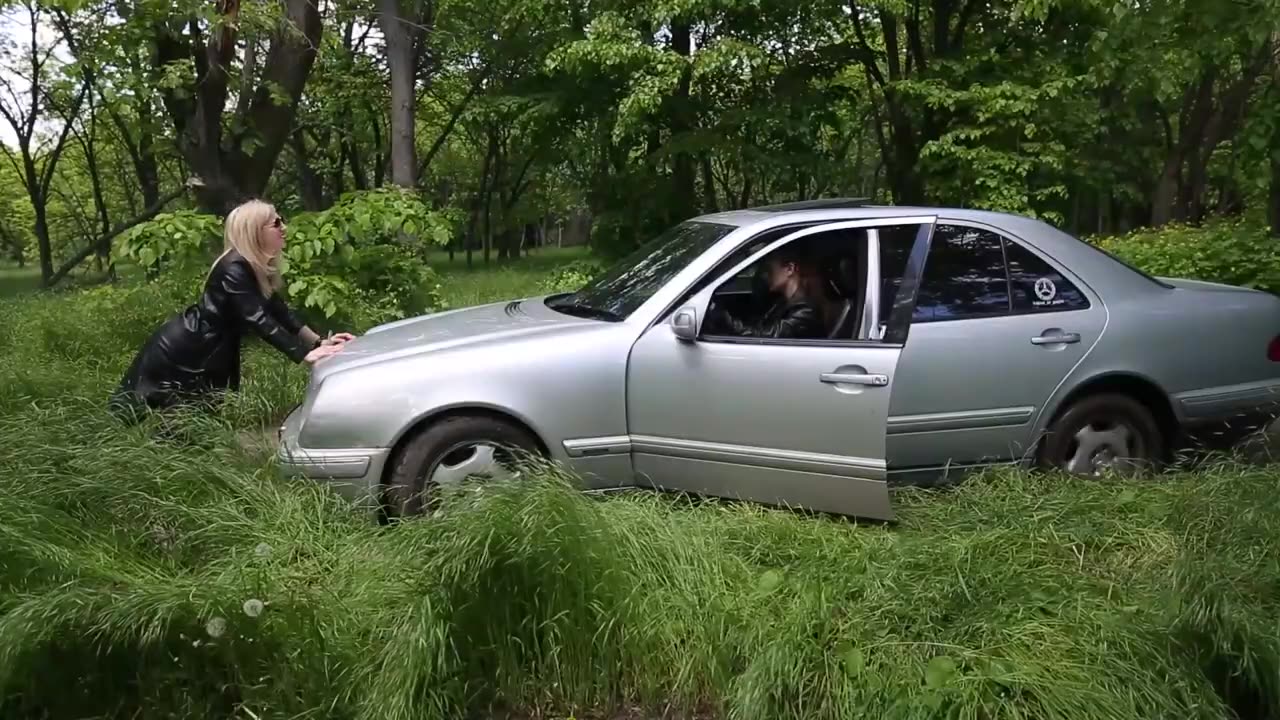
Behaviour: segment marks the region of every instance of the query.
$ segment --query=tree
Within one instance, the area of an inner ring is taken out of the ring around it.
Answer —
[[[414,187],[417,178],[416,133],[415,109],[417,104],[416,83],[418,66],[427,29],[434,18],[434,0],[379,0],[379,19],[384,39],[390,74],[391,100],[390,114],[391,136],[391,178],[393,183],[405,187]]]
[[[66,104],[59,106],[54,100],[58,82],[49,65],[58,43],[43,47],[38,35],[46,14],[40,3],[33,0],[26,0],[20,5],[26,12],[28,23],[28,40],[23,58],[5,58],[20,67],[12,74],[26,79],[28,87],[24,94],[14,88],[10,77],[0,78],[5,87],[7,97],[0,97],[0,114],[10,126],[17,138],[18,154],[6,145],[0,144],[6,157],[17,171],[34,211],[34,232],[37,241],[43,286],[51,284],[54,275],[52,246],[48,218],[48,202],[57,165],[67,144],[73,121],[85,99],[88,88],[84,82],[78,83]],[[45,109],[55,108],[62,116],[61,127],[56,130],[52,141],[38,138],[38,125]],[[19,96],[26,94],[27,102],[19,104]]]
[[[313,65],[322,36],[321,14],[315,0],[282,0],[283,17],[259,17],[242,12],[241,0],[216,0],[212,19],[201,23],[198,2],[166,9],[160,17],[129,12],[127,21],[148,26],[156,49],[154,74],[163,96],[163,103],[178,136],[179,147],[196,180],[196,198],[203,209],[223,215],[244,198],[263,194],[279,155],[291,133],[296,108]],[[228,101],[240,22],[265,25],[272,35],[258,82],[245,84],[236,91],[251,94],[251,99],[240,103],[229,123],[229,137],[224,137],[224,112]]]

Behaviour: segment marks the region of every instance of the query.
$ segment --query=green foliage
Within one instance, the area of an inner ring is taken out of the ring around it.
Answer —
[[[1261,289],[1269,292],[1280,293],[1280,246],[1264,226],[1242,219],[1224,219],[1199,227],[1173,224],[1157,229],[1142,229],[1118,236],[1094,239],[1099,246],[1152,275],[1195,279]]]
[[[424,259],[428,250],[448,244],[456,218],[432,210],[414,194],[395,187],[345,195],[332,207],[321,212],[300,214],[289,223],[289,238],[281,268],[287,280],[289,296],[303,306],[319,310],[329,319],[342,319],[364,327],[439,307],[441,300],[437,278]]]
[[[365,327],[441,306],[438,280],[424,258],[430,250],[447,244],[457,222],[456,213],[434,211],[415,195],[398,187],[346,194],[332,207],[321,212],[301,213],[289,221],[286,247],[280,266],[290,299],[301,307],[318,311],[328,320]],[[180,267],[201,265],[211,260],[211,248],[220,247],[221,224],[215,216],[184,210],[159,216],[128,231],[117,245],[117,254],[149,270],[168,262]]]
[[[118,259],[131,260],[148,271],[171,263],[182,265],[195,260],[203,261],[209,257],[210,251],[219,248],[222,243],[223,229],[218,217],[194,210],[181,210],[173,212],[161,214],[149,221],[135,226],[122,234],[115,244],[115,253]]]
[[[576,291],[605,270],[604,266],[599,260],[591,259],[578,259],[570,262],[555,270],[539,284],[539,291],[548,294]]]

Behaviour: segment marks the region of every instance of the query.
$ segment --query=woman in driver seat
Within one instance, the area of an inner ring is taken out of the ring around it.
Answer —
[[[763,316],[752,322],[745,322],[724,312],[721,322],[728,334],[739,336],[806,339],[826,338],[830,305],[823,289],[824,281],[816,263],[801,250],[793,245],[777,251],[767,262],[767,284],[769,290],[782,296]]]

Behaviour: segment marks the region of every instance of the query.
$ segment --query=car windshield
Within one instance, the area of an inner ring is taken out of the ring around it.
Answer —
[[[618,262],[605,273],[573,293],[547,299],[548,306],[563,313],[614,321],[624,320],[693,260],[710,248],[714,243],[734,230],[733,226],[690,220],[673,227]]]

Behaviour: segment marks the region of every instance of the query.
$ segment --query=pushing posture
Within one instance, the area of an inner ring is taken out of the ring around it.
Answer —
[[[138,410],[167,408],[180,404],[210,400],[216,392],[240,389],[241,337],[251,330],[293,361],[313,364],[338,351],[353,335],[343,333],[326,340],[300,322],[277,294],[281,284],[278,263],[285,241],[285,223],[272,205],[253,199],[235,208],[225,221],[225,249],[210,269],[200,299],[163,323],[142,346],[110,400],[111,410],[127,421],[136,419]]]

